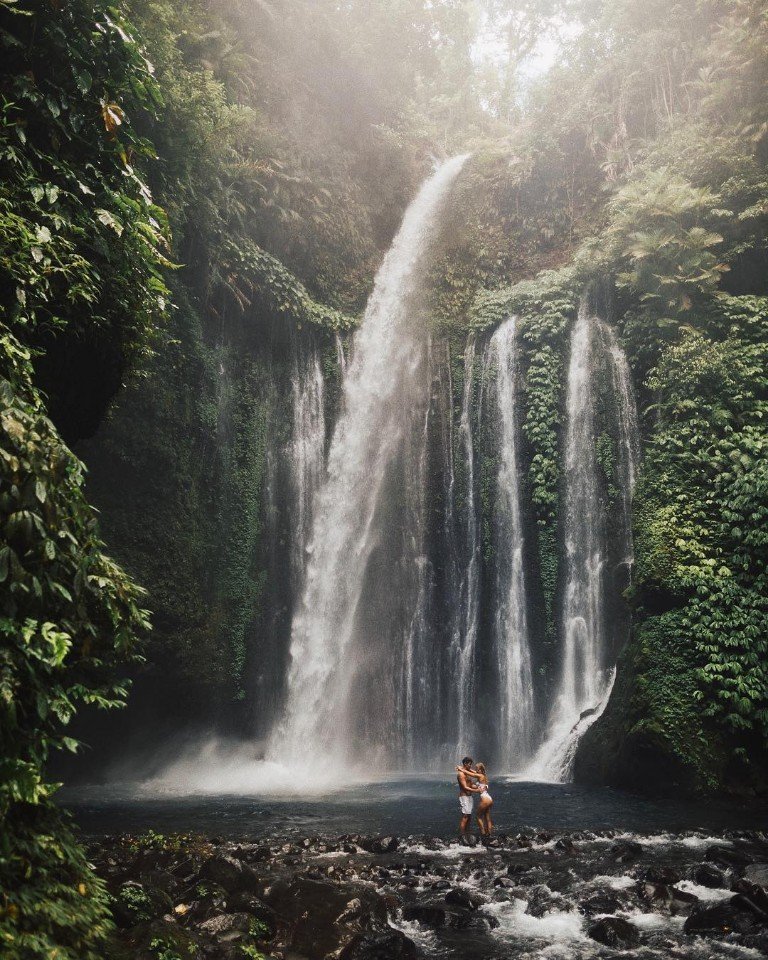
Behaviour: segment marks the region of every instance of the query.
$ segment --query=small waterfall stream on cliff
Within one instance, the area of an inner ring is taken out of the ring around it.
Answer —
[[[400,229],[378,273],[345,379],[343,408],[332,439],[326,479],[316,498],[314,522],[302,599],[293,620],[287,702],[284,717],[272,735],[267,757],[308,769],[359,759],[375,762],[365,744],[358,744],[360,692],[354,690],[358,672],[371,658],[375,638],[358,629],[358,607],[367,586],[368,565],[380,535],[377,515],[391,470],[407,446],[410,418],[405,413],[426,409],[429,380],[425,374],[428,356],[428,336],[422,324],[414,323],[414,306],[442,205],[466,158],[462,156],[446,162],[427,180],[408,209]],[[384,723],[384,718],[363,717],[368,724]]]
[[[637,468],[639,445],[636,414],[628,366],[611,326],[592,315],[587,297],[582,302],[572,334],[566,398],[567,423],[565,453],[565,547],[566,583],[562,609],[563,651],[556,695],[546,736],[526,774],[530,777],[563,781],[569,777],[580,737],[605,709],[615,678],[615,644],[608,635],[610,628],[606,615],[606,577],[607,545],[606,514],[602,505],[598,474],[595,421],[596,395],[595,361],[601,353],[609,367],[618,424],[618,477],[624,509],[623,563],[632,563],[631,528],[628,523],[632,488]]]
[[[313,341],[307,346],[301,343],[296,345],[291,385],[293,412],[293,430],[288,452],[293,526],[291,544],[291,572],[293,583],[300,586],[306,565],[308,543],[311,536],[314,498],[323,478],[325,466],[325,441],[326,437],[324,383],[319,351]]]

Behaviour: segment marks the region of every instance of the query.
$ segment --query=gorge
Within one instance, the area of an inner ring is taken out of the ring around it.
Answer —
[[[294,336],[290,369],[288,437],[270,450],[263,492],[271,580],[289,585],[280,600],[289,611],[270,655],[285,671],[272,673],[272,697],[260,698],[257,687],[245,688],[245,705],[265,735],[262,756],[249,741],[248,729],[236,731],[219,757],[226,770],[238,766],[237,789],[260,782],[265,766],[283,789],[303,790],[328,781],[327,770],[363,779],[387,770],[439,772],[465,753],[479,753],[504,775],[558,781],[569,780],[580,736],[604,710],[630,621],[624,596],[632,569],[631,502],[640,453],[633,387],[627,363],[610,322],[598,315],[598,296],[587,291],[571,325],[563,415],[561,555],[550,650],[528,623],[542,619],[536,533],[524,463],[530,457],[522,432],[525,385],[518,317],[470,333],[459,349],[430,330],[426,309],[429,264],[465,155],[439,165],[417,193],[377,276],[363,320],[349,343],[349,364],[341,337],[321,346],[313,333]],[[193,742],[183,759],[153,781],[173,790],[221,788],[221,772],[210,744],[198,762]],[[329,404],[324,370],[331,364],[339,396]]]
[[[768,774],[768,14],[762,0],[223,0],[0,0],[0,953],[16,960],[415,960],[422,957],[660,956],[750,956],[768,949],[764,819]],[[496,835],[457,839],[455,762],[466,753],[488,764]]]

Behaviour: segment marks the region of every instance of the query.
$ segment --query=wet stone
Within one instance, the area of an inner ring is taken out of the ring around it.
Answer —
[[[705,859],[709,861],[725,867],[744,867],[752,863],[753,859],[750,854],[737,848],[720,845],[711,845],[705,852]]]
[[[724,873],[718,867],[711,863],[703,863],[695,866],[691,872],[691,879],[696,883],[702,886],[712,889],[722,889],[726,887],[726,879]]]
[[[688,934],[727,936],[732,933],[746,934],[758,932],[760,923],[751,911],[740,906],[736,897],[727,901],[708,906],[702,905],[695,907],[685,922],[684,931]]]
[[[604,914],[612,914],[622,909],[625,904],[617,895],[607,894],[595,894],[584,901],[580,904],[579,908],[581,912],[589,916]]]
[[[623,918],[615,917],[606,917],[598,920],[590,925],[587,932],[591,938],[607,946],[622,949],[630,949],[638,945],[640,941],[640,933],[636,926]]]
[[[643,848],[641,844],[635,841],[629,840],[622,840],[616,842],[611,846],[609,851],[612,858],[615,862],[624,863],[630,863],[639,860],[643,853]]]
[[[339,960],[417,960],[420,955],[414,943],[400,931],[393,930],[386,933],[375,935],[361,935],[355,938],[343,948],[339,956]]]

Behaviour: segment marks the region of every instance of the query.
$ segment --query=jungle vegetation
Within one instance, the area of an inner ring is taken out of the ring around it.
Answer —
[[[473,154],[435,265],[432,323],[453,344],[517,311],[525,344],[525,423],[542,577],[550,614],[556,577],[561,385],[569,323],[581,292],[590,282],[608,283],[641,401],[644,460],[635,503],[634,631],[588,777],[641,786],[646,755],[693,790],[760,789],[768,746],[768,477],[765,418],[768,413],[768,6],[758,0],[454,0],[209,0],[0,0],[0,922],[2,955],[86,960],[103,956],[110,928],[109,900],[52,797],[51,755],[78,750],[76,713],[125,704],[128,675],[157,671],[185,681],[180,713],[216,696],[242,711],[247,636],[268,586],[259,549],[267,419],[281,401],[259,358],[260,344],[300,327],[325,340],[353,326],[405,205],[434,157],[469,148]],[[541,36],[558,37],[553,66],[531,75]]]

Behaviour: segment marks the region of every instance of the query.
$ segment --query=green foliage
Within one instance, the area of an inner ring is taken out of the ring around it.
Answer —
[[[167,292],[162,273],[166,260],[166,218],[154,202],[140,171],[153,154],[150,144],[136,133],[132,121],[137,111],[151,110],[161,97],[150,68],[122,15],[99,0],[79,0],[59,6],[23,2],[0,6],[0,48],[3,54],[0,75],[0,318],[8,325],[35,328],[24,335],[29,338],[53,330],[105,337],[128,361],[146,347],[147,334],[164,313]]]
[[[638,494],[637,527],[638,585],[650,604],[657,593],[671,594],[676,606],[675,627],[688,642],[699,715],[714,720],[731,735],[757,733],[768,746],[768,673],[764,670],[768,624],[768,604],[765,599],[768,546],[764,530],[768,499],[768,477],[765,466],[766,435],[764,423],[768,410],[767,352],[765,334],[755,343],[736,338],[739,298],[729,298],[726,310],[731,336],[719,342],[692,331],[665,352],[649,383],[657,398],[657,422]],[[741,316],[748,329],[760,321],[765,332],[766,312],[759,321],[754,298],[747,298]]]
[[[30,381],[29,354],[7,330],[0,340],[4,376],[0,381],[0,456],[2,537],[0,541],[0,636],[0,817],[0,886],[5,901],[0,919],[0,938],[9,957],[47,956],[56,948],[62,957],[93,957],[108,928],[105,896],[51,802],[55,787],[46,781],[44,767],[52,750],[77,750],[78,742],[67,733],[67,725],[83,703],[105,708],[123,705],[126,688],[114,678],[115,665],[135,657],[136,638],[147,628],[146,612],[140,607],[143,594],[105,554],[97,533],[95,514],[83,497],[83,467],[61,441]]]

